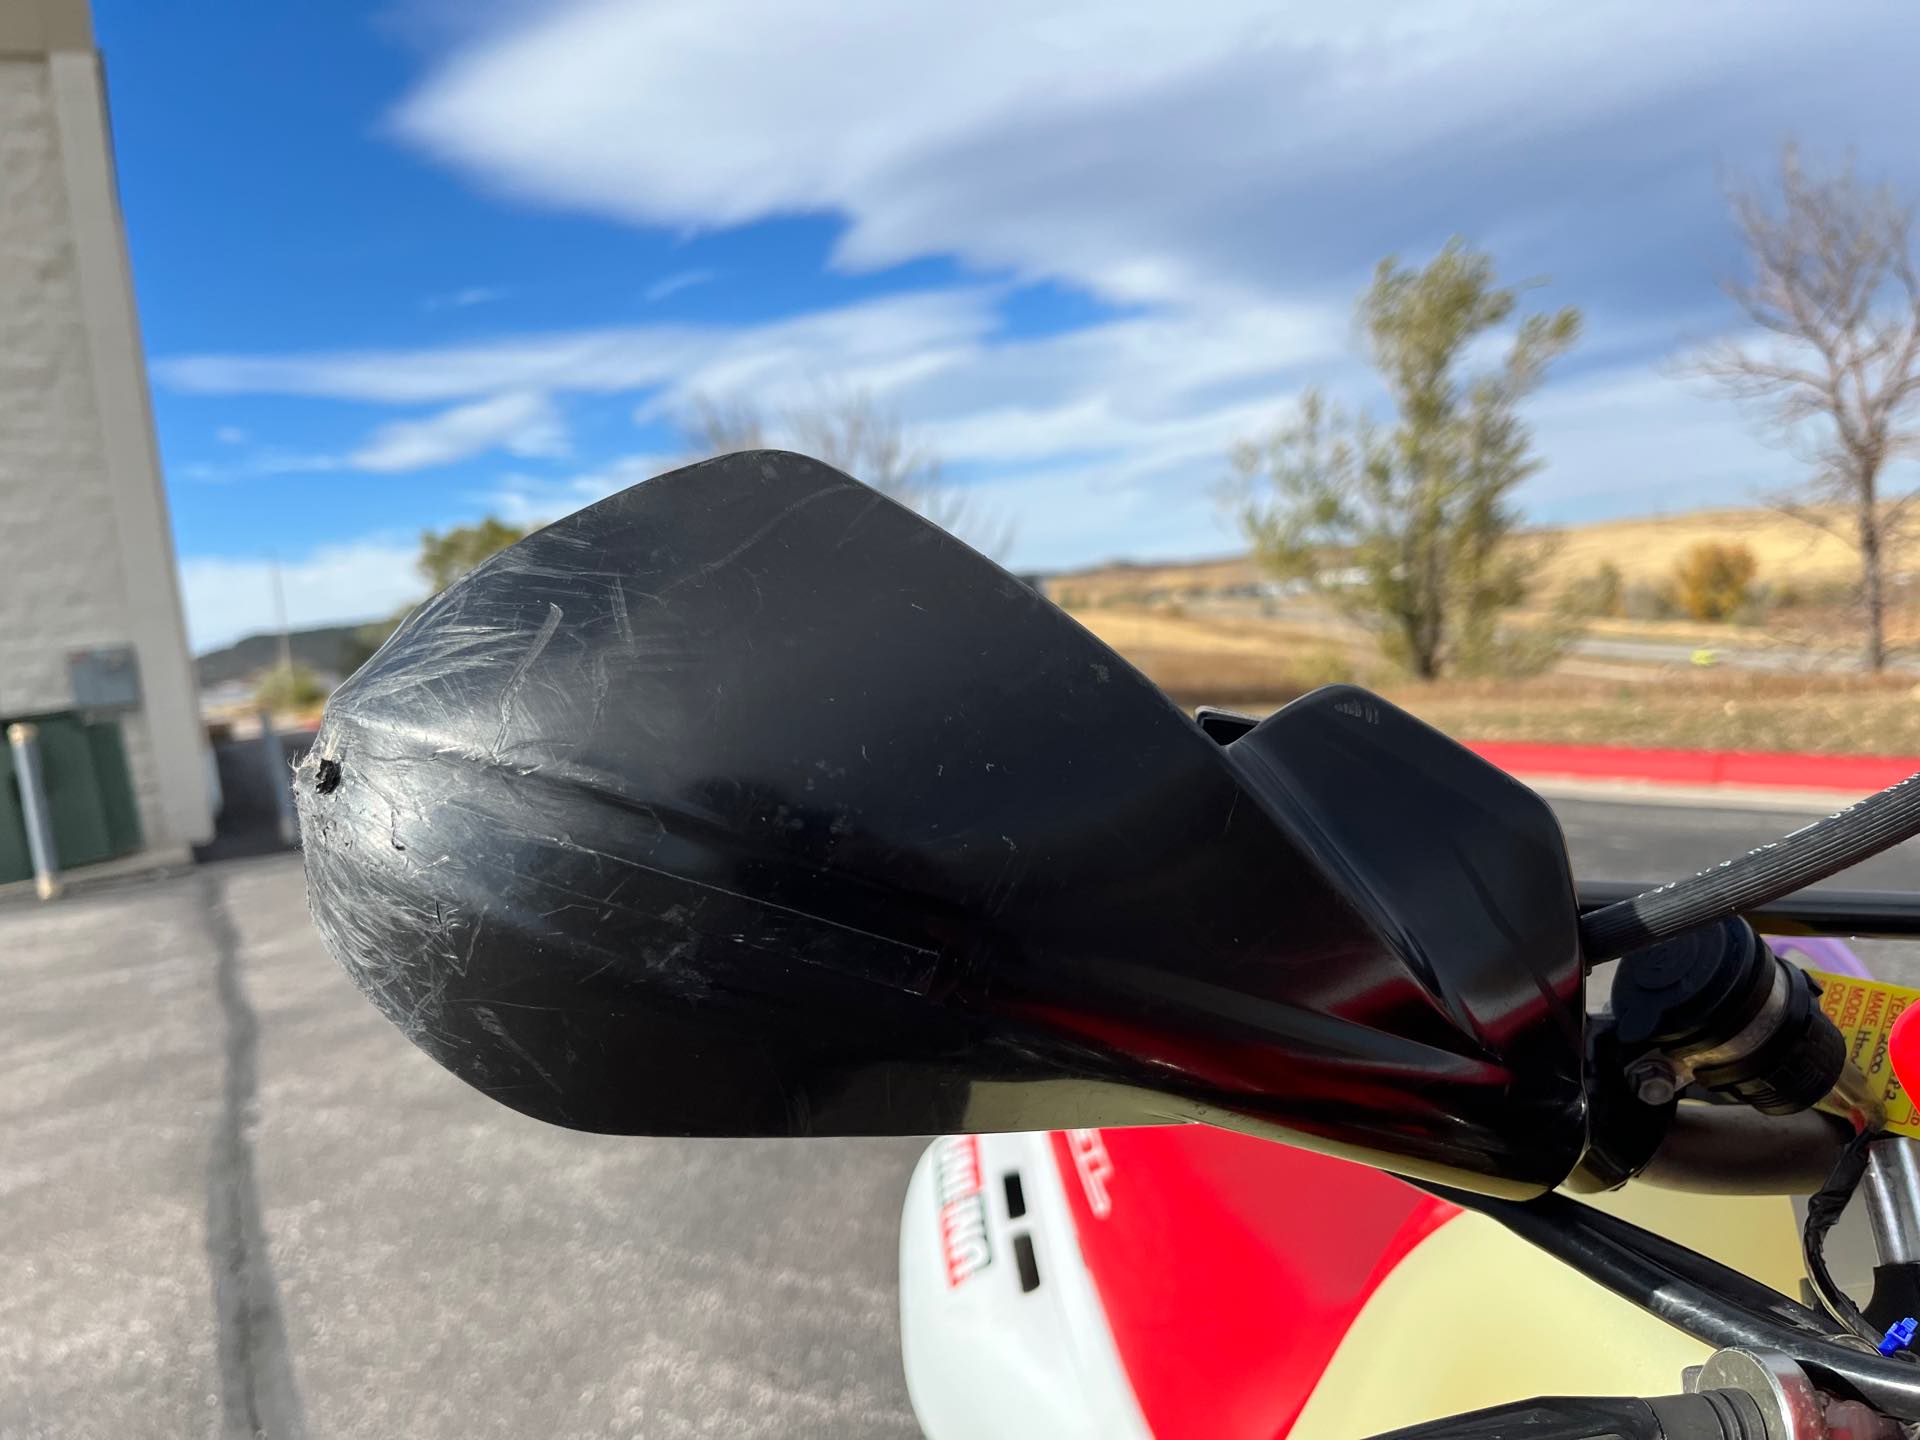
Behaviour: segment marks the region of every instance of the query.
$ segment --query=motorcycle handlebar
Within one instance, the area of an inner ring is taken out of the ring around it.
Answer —
[[[1879,1356],[1835,1329],[1836,1322],[1745,1275],[1633,1224],[1556,1193],[1528,1202],[1510,1201],[1423,1182],[1414,1182],[1422,1189],[1487,1216],[1640,1308],[1713,1347],[1742,1347],[1777,1352],[1800,1365],[1825,1390],[1856,1398],[1891,1416],[1920,1421],[1920,1367],[1909,1360]]]
[[[1622,1397],[1540,1397],[1397,1430],[1374,1440],[1502,1440],[1520,1433],[1532,1440],[1766,1440],[1767,1433],[1761,1409],[1752,1396],[1730,1389],[1646,1399]]]
[[[1841,1121],[1811,1109],[1791,1116],[1767,1116],[1744,1106],[1683,1103],[1676,1109],[1666,1134],[1635,1180],[1667,1189],[1722,1195],[1808,1195],[1822,1188],[1853,1132]]]

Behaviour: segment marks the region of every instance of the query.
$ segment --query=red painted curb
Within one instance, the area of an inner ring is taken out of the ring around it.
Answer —
[[[1768,752],[1709,751],[1468,740],[1467,747],[1503,770],[1522,776],[1631,780],[1680,785],[1715,785],[1862,792],[1881,789],[1920,772],[1920,757],[1825,755]]]

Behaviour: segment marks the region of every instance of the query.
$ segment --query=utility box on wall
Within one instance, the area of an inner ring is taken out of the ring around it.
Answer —
[[[76,709],[84,711],[116,711],[137,709],[140,704],[140,689],[137,659],[132,647],[121,645],[68,651],[68,671],[73,703]]]

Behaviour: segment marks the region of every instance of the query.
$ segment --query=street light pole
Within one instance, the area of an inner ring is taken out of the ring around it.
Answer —
[[[275,608],[275,619],[279,637],[280,667],[284,672],[291,674],[293,667],[290,632],[288,623],[281,566],[276,551],[271,558],[271,569]]]

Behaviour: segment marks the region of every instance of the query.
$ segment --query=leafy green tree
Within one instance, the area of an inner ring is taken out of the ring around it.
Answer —
[[[423,531],[417,569],[435,594],[445,589],[484,560],[517,542],[527,534],[526,528],[489,516],[475,524],[453,527],[443,532]]]
[[[1376,630],[1388,655],[1425,680],[1452,671],[1500,667],[1499,612],[1525,599],[1547,554],[1544,545],[1517,542],[1513,490],[1539,469],[1518,404],[1539,385],[1549,364],[1577,341],[1581,318],[1573,307],[1516,318],[1518,290],[1497,284],[1492,258],[1455,239],[1421,270],[1383,259],[1358,307],[1359,322],[1396,413],[1388,425],[1332,406],[1317,390],[1306,393],[1293,417],[1264,440],[1244,443],[1234,451],[1237,517],[1257,556],[1279,576],[1304,580]],[[1469,372],[1469,355],[1481,336],[1512,328],[1504,359],[1489,368]]]
[[[277,712],[302,712],[316,708],[326,700],[328,691],[314,671],[305,665],[295,663],[290,666],[277,666],[262,677],[256,689],[254,698],[256,705]]]
[[[416,569],[430,587],[430,595],[439,593],[486,559],[522,539],[529,532],[524,528],[489,516],[475,524],[452,527],[443,532],[423,531]],[[385,619],[367,624],[356,632],[348,659],[355,670],[372,656],[413,609],[408,607]]]

